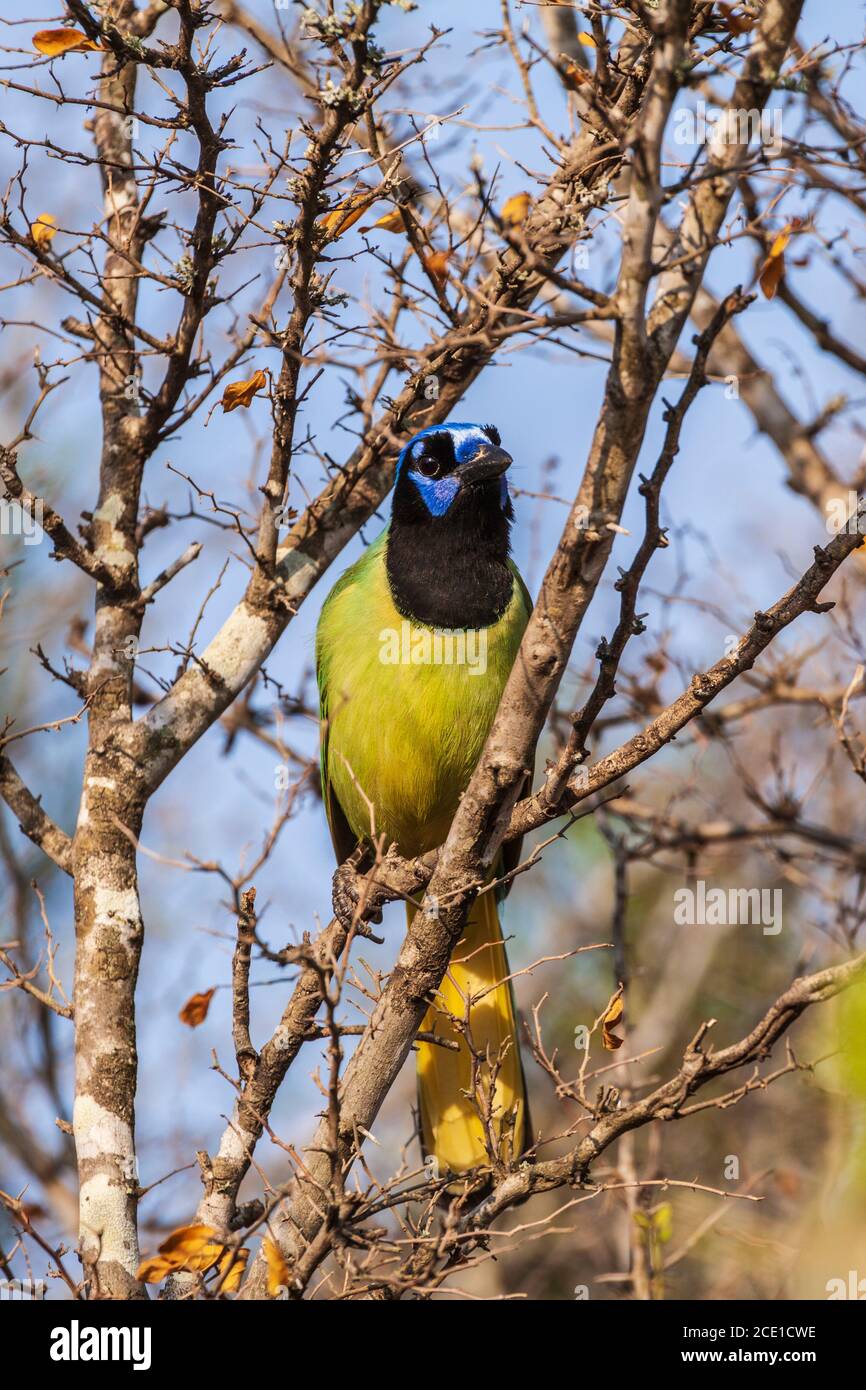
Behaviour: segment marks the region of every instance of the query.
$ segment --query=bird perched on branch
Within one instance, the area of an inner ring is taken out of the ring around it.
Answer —
[[[453,423],[425,428],[406,445],[398,460],[390,525],[333,587],[319,619],[316,650],[322,724],[321,769],[324,801],[338,861],[381,834],[411,858],[441,845],[484,745],[532,607],[528,592],[508,553],[513,509],[504,474],[512,461],[493,426]],[[439,1173],[462,1173],[489,1160],[485,1128],[504,1163],[515,1159],[523,1149],[527,1128],[525,1091],[507,962],[494,890],[475,898],[448,972],[423,1022],[421,1030],[458,1044],[457,1050],[426,1041],[418,1044],[419,1105],[425,1158],[436,1158]],[[495,877],[518,862],[514,846],[495,864]]]

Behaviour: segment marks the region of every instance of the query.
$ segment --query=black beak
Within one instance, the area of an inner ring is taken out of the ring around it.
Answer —
[[[459,475],[463,483],[473,483],[501,476],[513,462],[512,457],[504,450],[491,444],[486,446],[482,445],[471,460],[460,468]]]

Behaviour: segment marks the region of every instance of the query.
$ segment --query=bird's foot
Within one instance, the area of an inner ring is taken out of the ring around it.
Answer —
[[[383,940],[370,930],[369,922],[379,923],[382,919],[382,906],[371,891],[371,885],[363,870],[365,856],[364,851],[358,850],[335,871],[332,882],[332,904],[335,917],[339,920],[345,931],[350,931],[381,944]]]

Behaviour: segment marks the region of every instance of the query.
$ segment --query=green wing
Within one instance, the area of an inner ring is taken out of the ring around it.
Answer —
[[[525,606],[527,621],[532,612],[534,604],[529,591],[517,567],[512,560],[509,559],[508,564],[510,569],[516,580]]]

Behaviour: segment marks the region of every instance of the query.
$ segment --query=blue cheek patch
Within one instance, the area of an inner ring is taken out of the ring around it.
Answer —
[[[449,425],[434,425],[422,430],[404,448],[400,454],[397,466],[398,477],[404,467],[431,515],[437,518],[445,515],[453,503],[460,489],[459,472],[437,479],[428,478],[412,468],[414,448],[427,436],[442,433],[449,433],[453,444],[455,460],[458,468],[474,458],[480,446],[489,446],[490,439],[477,424],[454,423]],[[509,499],[507,480],[503,474],[500,481],[500,500],[504,511]]]
[[[460,483],[452,474],[439,479],[428,478],[418,472],[410,470],[408,475],[418,490],[429,512],[436,517],[444,515],[452,504],[460,488]]]

